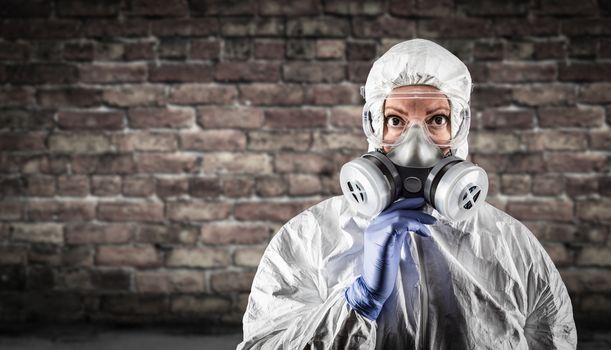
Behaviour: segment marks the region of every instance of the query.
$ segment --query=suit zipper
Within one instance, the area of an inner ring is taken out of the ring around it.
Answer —
[[[421,274],[421,300],[420,335],[421,333],[420,342],[420,349],[425,349],[427,333],[428,309],[428,289],[426,271],[424,263],[422,237],[416,234],[417,239],[417,243],[418,257]]]

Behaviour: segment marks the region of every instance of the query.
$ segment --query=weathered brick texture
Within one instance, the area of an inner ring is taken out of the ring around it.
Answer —
[[[606,320],[611,310],[611,157],[611,11],[605,1],[382,1],[312,0],[302,1],[116,0],[96,2],[80,0],[9,0],[0,7],[0,275],[0,321],[56,320],[95,320],[133,322],[196,320],[236,324],[241,320],[256,267],[270,238],[286,221],[305,208],[339,193],[338,175],[341,165],[367,150],[360,120],[362,101],[359,92],[374,59],[396,43],[414,37],[430,38],[450,49],[469,66],[475,83],[472,99],[471,159],[487,170],[490,178],[489,202],[521,220],[534,232],[559,268],[572,297],[577,319]]]

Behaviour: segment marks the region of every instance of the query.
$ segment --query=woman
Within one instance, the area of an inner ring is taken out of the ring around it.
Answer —
[[[464,220],[449,219],[419,197],[398,200],[371,219],[359,215],[344,196],[336,196],[307,209],[286,223],[268,245],[255,277],[244,319],[244,339],[238,349],[516,349],[575,349],[576,333],[569,296],[557,270],[540,244],[528,229],[514,218],[486,203],[477,208],[475,214]],[[468,151],[466,136],[469,128],[468,105],[471,89],[471,78],[466,66],[456,57],[440,46],[427,40],[415,39],[395,45],[374,63],[365,86],[364,122],[370,151],[379,150],[393,161],[426,166],[449,155],[466,158]]]

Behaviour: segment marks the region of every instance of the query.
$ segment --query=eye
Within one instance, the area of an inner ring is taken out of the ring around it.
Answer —
[[[428,123],[435,127],[441,127],[446,126],[449,122],[449,117],[445,115],[441,114],[431,117],[428,121]]]
[[[385,116],[385,121],[388,126],[392,128],[403,128],[405,125],[405,121],[401,118],[397,116]]]

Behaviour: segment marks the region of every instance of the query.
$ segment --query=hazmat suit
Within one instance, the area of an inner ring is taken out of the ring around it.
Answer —
[[[480,206],[474,215],[463,221],[449,220],[428,204],[421,209],[438,220],[427,227],[431,236],[407,234],[402,248],[394,287],[376,319],[366,318],[350,306],[346,299],[346,291],[363,272],[364,233],[372,220],[358,214],[343,196],[335,196],[311,207],[288,221],[271,240],[262,258],[255,276],[243,321],[244,338],[237,349],[557,349],[575,349],[577,340],[570,299],[560,276],[551,259],[531,232],[517,220],[487,203]],[[426,40],[416,39],[397,44],[373,64],[365,86],[366,108],[372,111],[373,126],[385,98],[397,86],[422,84],[434,86],[443,91],[461,95],[469,101],[471,80],[468,70],[460,60],[438,45]],[[469,152],[465,142],[452,149],[454,155],[465,158]]]

